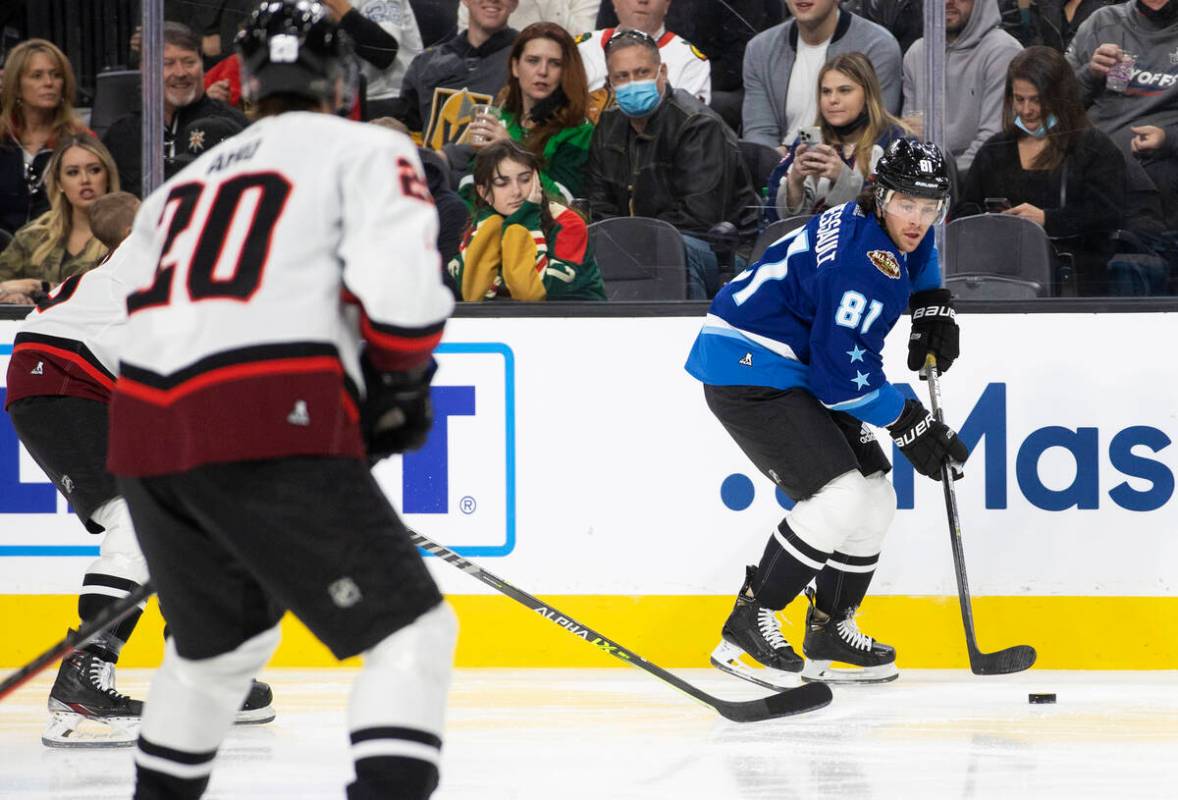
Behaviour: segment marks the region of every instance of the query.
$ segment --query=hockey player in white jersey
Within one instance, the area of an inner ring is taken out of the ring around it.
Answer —
[[[254,11],[237,39],[245,95],[259,117],[247,130],[202,155],[145,200],[126,246],[147,266],[140,289],[128,295],[128,327],[111,408],[109,467],[118,478],[172,634],[147,696],[136,756],[136,799],[199,798],[208,784],[216,753],[252,680],[279,643],[279,621],[289,609],[339,658],[363,656],[346,712],[356,779],[347,787],[348,798],[427,798],[437,785],[444,712],[457,625],[408,534],[369,471],[369,461],[422,445],[432,425],[432,353],[453,305],[436,248],[437,215],[411,140],[387,129],[350,122],[330,113],[349,105],[357,68],[345,38],[320,5],[306,0],[267,0]]]
[[[21,442],[67,500],[88,532],[102,535],[99,557],[86,568],[78,604],[80,621],[90,621],[147,580],[147,567],[135,538],[127,508],[106,465],[108,410],[126,318],[127,273],[137,273],[123,249],[116,249],[132,219],[137,200],[124,192],[101,197],[91,210],[95,232],[113,252],[97,269],[68,278],[26,319],[17,335],[7,374],[6,407]],[[41,740],[50,747],[130,746],[135,740],[143,703],[117,692],[113,673],[121,651],[137,624],[142,608],[63,660],[49,697],[49,720]],[[239,723],[265,723],[275,718],[269,686],[256,682],[237,717]],[[100,232],[100,218],[113,232]]]

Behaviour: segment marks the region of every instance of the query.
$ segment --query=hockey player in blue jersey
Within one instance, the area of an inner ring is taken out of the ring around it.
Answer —
[[[919,473],[938,480],[943,463],[963,464],[969,453],[951,429],[934,419],[918,400],[906,400],[884,375],[882,354],[885,338],[905,310],[913,316],[907,366],[918,371],[931,352],[944,372],[958,355],[958,332],[949,292],[943,288],[932,228],[946,213],[950,182],[942,153],[933,145],[901,138],[878,161],[876,179],[856,201],[831,208],[771,246],[759,261],[733,279],[715,298],[685,366],[703,384],[708,406],[752,462],[796,503],[769,538],[760,563],[750,567],[711,661],[716,667],[763,685],[781,686],[800,670],[805,680],[882,682],[897,677],[894,649],[860,632],[854,618],[877,566],[883,539],[895,512],[895,493],[885,476],[891,466],[868,426],[885,427]],[[813,580],[801,659],[783,637],[774,612],[785,608]],[[739,659],[745,652],[765,668],[754,671]],[[833,662],[853,665],[853,670],[831,668]]]

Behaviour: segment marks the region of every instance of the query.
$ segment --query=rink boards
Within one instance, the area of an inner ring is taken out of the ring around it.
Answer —
[[[667,666],[704,666],[748,561],[754,563],[789,502],[755,471],[706,409],[699,384],[681,369],[700,319],[699,318],[454,319],[439,350],[435,430],[423,451],[379,467],[380,482],[411,525],[649,658]],[[965,480],[958,487],[966,553],[982,649],[1029,642],[1038,648],[1043,668],[1178,669],[1178,641],[1166,621],[1178,617],[1178,545],[1172,436],[1178,435],[1178,376],[1157,346],[1175,339],[1175,314],[963,315],[963,357],[942,381],[947,418],[973,450]],[[5,621],[0,666],[16,666],[59,637],[73,617],[80,574],[98,549],[12,435],[6,416],[0,416],[0,618]],[[960,667],[966,664],[940,486],[917,476],[901,458],[892,474],[899,506],[860,625],[896,646],[901,667]],[[444,563],[430,565],[460,615],[459,663],[464,666],[609,666],[613,661]],[[327,666],[332,659],[298,624],[290,621],[275,666]],[[152,666],[161,651],[154,605],[123,657],[127,666]],[[906,330],[896,330],[884,358],[890,376],[926,400],[926,389],[904,368]],[[0,322],[0,366],[6,367],[16,323]],[[786,637],[801,641],[801,602],[790,608]]]

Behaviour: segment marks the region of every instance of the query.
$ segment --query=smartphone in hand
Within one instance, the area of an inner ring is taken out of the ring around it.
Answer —
[[[1012,206],[1008,198],[1004,197],[986,197],[984,201],[986,213],[1001,213],[1011,208]]]
[[[820,126],[810,126],[799,129],[798,138],[799,142],[811,147],[817,145],[822,144],[822,134]]]

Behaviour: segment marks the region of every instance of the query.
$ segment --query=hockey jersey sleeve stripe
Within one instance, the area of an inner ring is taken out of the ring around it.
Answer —
[[[167,388],[153,386],[148,382],[164,378],[153,373],[124,364],[122,368],[122,378],[117,387],[119,392],[159,406],[169,406],[185,396],[217,384],[269,375],[291,375],[327,372],[342,375],[343,369],[338,358],[327,356],[284,359],[270,361],[239,364],[213,369]]]
[[[386,371],[401,371],[419,366],[427,361],[442,337],[444,322],[414,330],[395,327],[376,323],[362,313],[361,322],[361,334],[370,346],[369,357],[377,368]]]
[[[55,359],[66,361],[76,366],[108,391],[114,388],[115,379],[88,350],[85,346],[77,342],[70,343],[74,346],[61,347],[42,341],[24,340],[14,345],[13,353],[24,352],[41,352]]]

